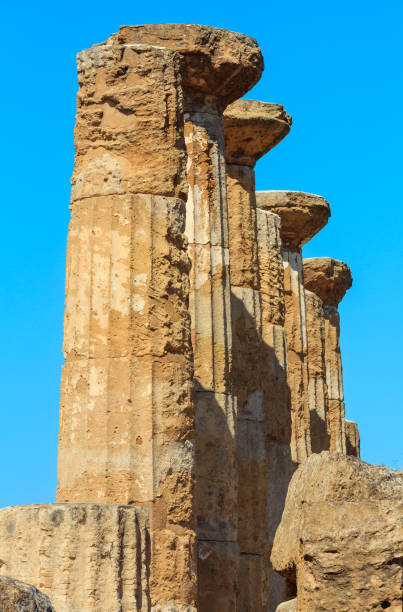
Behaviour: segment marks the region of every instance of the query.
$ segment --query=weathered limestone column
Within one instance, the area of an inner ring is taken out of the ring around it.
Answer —
[[[343,262],[329,258],[310,258],[303,261],[304,282],[306,289],[316,294],[323,304],[322,314],[324,326],[324,359],[326,371],[327,401],[326,420],[329,439],[328,449],[346,454],[347,450],[346,446],[345,415],[342,368],[340,345],[340,320],[337,308],[345,294],[352,284],[352,276],[348,265]],[[320,310],[316,315],[320,316]]]
[[[329,448],[329,436],[327,422],[327,416],[328,396],[326,378],[325,343],[326,331],[322,300],[314,293],[305,288],[305,297],[307,328],[308,352],[307,358],[308,370],[308,396],[310,415],[311,443],[312,453],[318,453]]]
[[[280,105],[241,99],[229,106],[224,113],[227,177],[233,344],[233,392],[237,396],[238,410],[237,444],[238,482],[238,540],[240,547],[237,611],[251,610],[258,611],[268,610],[269,603],[273,598],[273,582],[269,567],[270,531],[275,532],[272,519],[273,507],[278,504],[278,496],[274,501],[272,493],[282,475],[273,473],[273,462],[267,462],[276,440],[287,438],[289,448],[290,429],[287,425],[290,407],[287,403],[286,364],[284,329],[283,271],[280,247],[279,216],[256,208],[254,167],[258,159],[276,145],[289,132],[291,119]]]
[[[152,545],[150,580],[152,604],[171,601],[188,607],[196,603],[196,542],[193,497],[194,446],[194,422],[193,375],[190,318],[188,309],[190,264],[184,237],[186,182],[186,152],[183,121],[182,59],[178,53],[167,48],[127,44],[114,35],[106,42],[78,54],[79,86],[75,135],[76,158],[72,186],[72,211],[68,240],[64,337],[65,364],[63,369],[58,471],[58,501],[110,502],[142,506],[150,510]]]
[[[284,271],[285,311],[285,324],[287,339],[288,373],[288,383],[291,391],[292,425],[291,451],[293,461],[297,463],[302,462],[311,452],[309,401],[308,396],[308,379],[306,314],[305,297],[303,281],[301,248],[327,223],[330,212],[329,206],[326,200],[319,196],[301,192],[279,191],[261,191],[256,193],[257,207],[279,214],[281,221],[281,237],[283,245],[282,251]]]
[[[197,515],[198,554],[199,610],[235,610],[236,588],[236,572],[238,561],[237,524],[236,439],[236,407],[231,385],[231,364],[232,340],[229,265],[228,220],[226,186],[225,152],[222,111],[231,102],[242,95],[257,82],[263,67],[261,53],[255,41],[242,35],[203,26],[177,25],[122,27],[118,38],[126,43],[146,43],[175,49],[181,54],[184,91],[184,109],[188,191],[186,211],[186,233],[191,261],[189,306],[191,314],[196,392],[196,482],[194,503]]]

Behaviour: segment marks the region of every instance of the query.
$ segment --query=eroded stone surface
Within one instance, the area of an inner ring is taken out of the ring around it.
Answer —
[[[360,438],[359,431],[357,423],[349,420],[345,420],[346,449],[347,455],[351,455],[360,458]]]
[[[324,450],[329,450],[330,444],[330,438],[328,428],[328,392],[326,380],[326,354],[325,347],[326,343],[325,326],[325,320],[323,310],[323,302],[315,293],[305,290],[305,298],[307,322],[307,331],[308,351],[307,355],[308,371],[308,395],[310,415],[311,439],[312,452],[320,452]]]
[[[2,612],[55,612],[48,597],[40,592],[37,588],[15,579],[4,576],[0,576],[0,608]]]
[[[230,104],[225,111],[224,116],[227,163],[254,167],[258,159],[268,152],[282,140],[289,132],[292,120],[282,105],[243,99]]]
[[[343,262],[329,258],[311,258],[303,260],[303,272],[305,288],[309,290],[305,294],[310,296],[309,301],[311,313],[311,320],[308,326],[308,341],[311,363],[322,359],[325,369],[325,374],[322,369],[315,375],[318,385],[323,386],[325,393],[326,417],[327,443],[325,435],[320,439],[316,437],[316,448],[317,452],[328,449],[346,454],[346,433],[342,367],[340,347],[340,319],[337,306],[352,283],[352,277],[349,267]],[[322,418],[322,408],[319,397],[315,396],[316,406],[311,405],[311,419],[313,428]],[[320,344],[317,337],[319,328],[322,340]],[[356,454],[354,451],[347,454]]]
[[[307,456],[328,448],[359,457],[359,436],[356,424],[345,420],[337,305],[352,282],[348,266],[329,257],[302,261],[301,247],[326,224],[331,211],[324,197],[289,191],[255,192],[254,164],[288,133],[292,120],[281,105],[235,99],[245,94],[260,77],[264,63],[256,41],[241,34],[190,24],[123,26],[105,42],[79,54],[75,168],[72,183],[72,214],[68,239],[64,352],[60,429],[58,500],[71,502],[0,510],[0,571],[29,581],[51,595],[58,612],[281,612],[297,610],[294,582],[298,581],[298,611],[383,609],[400,610],[402,574],[401,477],[337,455]],[[283,515],[288,486],[298,463],[304,462],[292,481]]]
[[[352,285],[353,280],[351,271],[347,264],[341,261],[325,257],[313,258],[304,259],[304,283],[306,288],[319,296],[326,305],[337,307],[339,303],[343,298],[346,292]]]
[[[259,46],[254,39],[244,35],[226,30],[207,26],[190,24],[149,24],[145,25],[121,26],[118,34],[114,34],[109,40],[121,44],[144,44],[168,48],[176,51],[183,58],[182,67],[183,83],[188,92],[189,109],[194,110],[196,105],[202,108],[212,103],[212,99],[219,100],[218,104],[221,109],[246,93],[260,78],[263,68],[263,59]],[[201,98],[197,94],[189,95],[189,91],[200,92]]]
[[[325,226],[330,216],[330,208],[328,203],[323,197],[316,195],[303,192],[293,191],[257,191],[256,198],[258,207],[278,214],[281,218],[281,236],[283,241],[284,247],[292,250],[299,249],[315,235],[319,231]]]
[[[54,504],[10,507],[0,510],[0,556],[2,563],[0,570],[2,575],[12,576],[33,585],[49,597],[57,612],[88,612],[92,611],[107,612],[123,609],[129,612],[146,612],[149,608],[150,597],[148,579],[149,550],[148,515],[145,510],[131,506],[81,503],[77,504],[58,503]],[[180,584],[179,573],[180,568],[179,555],[174,555],[168,560],[171,570],[173,563],[177,566],[176,584]]]
[[[282,107],[249,100],[241,100],[228,107],[224,115],[224,124],[227,182],[230,268],[231,272],[232,367],[232,390],[237,399],[236,455],[237,463],[237,510],[238,516],[237,537],[240,553],[237,578],[236,611],[274,609],[276,597],[271,585],[269,561],[271,514],[277,506],[279,497],[275,488],[276,473],[272,468],[274,441],[289,441],[291,436],[289,395],[286,376],[287,362],[284,323],[284,277],[281,252],[280,220],[277,215],[256,208],[254,166],[258,158],[280,141],[289,131],[290,120]]]
[[[299,612],[336,610],[342,612],[389,609],[397,612],[402,607],[403,515],[403,473],[364,463],[354,457],[348,457],[332,453],[312,454],[295,474],[291,482],[281,523],[275,538],[271,559],[276,570],[297,577],[298,605]]]

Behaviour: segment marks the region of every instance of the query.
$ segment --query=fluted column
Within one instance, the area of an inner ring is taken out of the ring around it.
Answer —
[[[189,306],[191,315],[196,411],[196,434],[195,507],[198,520],[197,529],[199,544],[198,567],[199,591],[198,610],[234,610],[236,595],[236,569],[238,562],[237,523],[236,440],[236,404],[231,385],[232,334],[229,265],[228,220],[224,137],[222,112],[226,105],[244,94],[260,77],[262,62],[260,51],[255,41],[245,36],[202,26],[177,25],[173,26],[143,26],[120,29],[125,42],[161,45],[179,50],[183,61],[184,113],[188,192],[186,211],[186,234],[191,262]]]
[[[254,167],[258,159],[278,143],[289,132],[291,119],[280,105],[242,99],[229,106],[224,113],[227,168],[227,176],[233,344],[233,389],[238,401],[237,438],[238,492],[238,539],[240,548],[237,611],[252,610],[257,612],[275,608],[274,580],[269,567],[270,539],[275,531],[275,508],[281,508],[279,484],[288,469],[278,469],[289,448],[290,433],[287,394],[284,315],[283,272],[280,246],[280,218],[276,215],[256,208]],[[281,442],[285,442],[283,452],[279,452]]]
[[[324,351],[325,377],[327,390],[326,419],[327,434],[329,439],[328,446],[330,450],[346,454],[347,450],[346,443],[345,414],[342,367],[340,347],[340,320],[338,310],[338,305],[352,284],[351,272],[348,266],[343,262],[329,258],[310,258],[304,260],[303,266],[305,287],[316,295],[322,302],[322,310],[318,309],[318,316],[322,315],[324,334]]]
[[[325,322],[323,311],[323,302],[317,295],[305,288],[305,297],[307,328],[308,344],[307,364],[308,366],[308,398],[310,414],[311,444],[312,452],[316,453],[329,449],[329,437],[327,419],[328,393],[326,379],[325,342],[326,335]]]
[[[327,222],[330,212],[328,202],[322,197],[301,192],[279,191],[261,191],[256,194],[258,207],[278,214],[281,219],[281,227],[282,251],[284,271],[285,313],[285,325],[287,340],[288,372],[287,378],[291,394],[291,415],[292,425],[291,448],[293,461],[298,463],[303,461],[311,453],[310,420],[308,389],[308,347],[306,323],[306,310],[302,268],[302,246],[312,238]]]
[[[75,139],[76,153],[71,202],[72,210],[68,240],[64,337],[65,364],[63,369],[58,471],[58,501],[105,502],[143,506],[150,510],[152,548],[150,581],[152,602],[194,605],[196,601],[196,543],[193,498],[195,416],[194,411],[191,329],[188,305],[190,263],[184,237],[185,203],[187,192],[181,68],[181,56],[169,49],[127,44],[114,34],[107,42],[78,54],[79,85]],[[176,567],[175,580],[165,575]]]

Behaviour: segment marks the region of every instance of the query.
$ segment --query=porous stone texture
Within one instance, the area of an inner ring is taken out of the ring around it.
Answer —
[[[353,280],[350,268],[344,262],[327,257],[317,257],[304,259],[304,283],[306,288],[315,293],[326,305],[330,306],[337,307],[345,295],[346,291],[351,288]]]
[[[239,33],[188,24],[164,24],[122,27],[105,42],[78,55],[79,89],[76,131],[76,155],[72,195],[72,217],[69,233],[64,352],[66,357],[62,385],[58,501],[83,500],[141,504],[150,510],[151,538],[151,601],[153,605],[196,605],[196,527],[199,540],[237,545],[235,446],[236,402],[231,390],[231,314],[223,109],[253,86],[263,70],[263,59],[256,41]],[[226,572],[225,563],[213,562],[214,554],[199,558],[199,575],[210,574],[212,562],[216,571]],[[172,580],[166,570],[173,549],[178,556]],[[234,599],[235,583],[222,596]],[[180,595],[173,585],[179,580],[183,585]]]
[[[330,450],[347,454],[346,443],[345,408],[344,400],[342,367],[340,345],[340,319],[337,307],[352,284],[352,276],[348,265],[343,262],[329,258],[308,258],[303,261],[304,286],[307,290],[306,295],[310,295],[309,301],[310,321],[308,327],[308,339],[309,351],[308,362],[311,368],[309,384],[311,389],[311,425],[313,429],[312,440],[315,435],[315,451]],[[325,428],[323,420],[323,406],[321,397],[317,390],[323,387],[325,391]],[[315,394],[311,386],[311,381],[315,379]],[[320,360],[323,365],[320,369],[316,365]],[[320,328],[321,341],[317,340]],[[318,435],[319,430],[323,435]]]
[[[310,421],[308,358],[307,321],[301,250],[302,246],[325,225],[330,215],[329,205],[325,199],[319,196],[300,192],[280,191],[260,191],[255,194],[258,208],[278,214],[281,220],[281,234],[284,275],[285,326],[287,342],[288,380],[291,396],[291,415],[292,427],[291,450],[293,462],[300,463],[311,453]]]
[[[327,419],[328,413],[328,393],[326,381],[325,328],[325,319],[323,313],[323,301],[314,293],[305,289],[305,299],[307,323],[307,332],[308,350],[307,354],[308,374],[308,395],[310,415],[311,441],[312,452],[320,452],[323,450],[328,450],[330,445]]]
[[[123,26],[108,40],[80,53],[77,60],[79,82],[68,244],[59,445],[57,503],[0,509],[0,609],[54,610],[35,588],[49,595],[57,612],[295,612],[401,609],[402,571],[402,474],[361,464],[358,424],[345,420],[337,305],[353,282],[348,265],[330,258],[302,259],[302,247],[325,225],[331,213],[325,198],[296,191],[255,191],[255,163],[288,134],[292,120],[281,105],[240,98],[260,79],[264,60],[254,38],[206,26],[185,24]],[[23,588],[14,579],[34,585]],[[342,454],[321,453],[325,448]]]
[[[0,576],[0,608],[2,612],[55,612],[48,597],[32,586],[18,580],[4,576]]]
[[[254,39],[239,33],[207,26],[191,24],[148,24],[121,26],[118,34],[114,34],[111,38],[120,44],[139,45],[144,44],[167,48],[177,51],[182,59],[182,79],[188,102],[186,110],[195,111],[195,106],[210,113],[212,105],[222,111],[228,104],[241,97],[259,80],[263,70],[263,59],[260,48]]]
[[[149,610],[150,601],[149,586],[149,567],[150,551],[147,511],[136,507],[107,504],[75,503],[58,503],[54,504],[9,507],[0,510],[0,574],[14,577],[33,585],[50,598],[56,612],[85,612],[89,611],[106,612],[145,612]],[[166,559],[169,571],[183,574],[183,568],[172,566],[179,561],[172,546],[171,557]],[[176,578],[175,585],[177,589],[186,588],[186,583],[182,585]]]
[[[240,612],[273,609],[274,591],[270,582],[269,556],[273,526],[273,509],[278,508],[281,516],[281,497],[275,489],[276,476],[273,469],[273,456],[278,450],[278,444],[289,444],[291,434],[286,372],[286,347],[284,327],[284,299],[280,231],[280,220],[277,215],[256,208],[254,167],[257,160],[280,141],[289,132],[291,119],[281,106],[250,100],[240,100],[229,106],[224,113],[224,126],[226,156],[231,282],[232,333],[233,339],[232,390],[237,399],[237,433],[238,525],[237,534],[240,552],[238,572],[236,609]]]
[[[282,228],[281,234],[284,247],[290,250],[298,250],[326,225],[330,216],[330,208],[328,203],[323,197],[313,194],[297,191],[289,191],[273,190],[269,191],[260,191],[256,193],[257,206],[280,215]]]
[[[237,165],[254,167],[257,161],[275,146],[289,133],[292,122],[291,116],[287,114],[282,105],[252,100],[238,100],[227,107],[224,113],[226,154],[227,163]]]
[[[297,588],[298,612],[327,612],[332,609],[341,612],[353,612],[388,609],[398,612],[402,609],[403,557],[403,473],[364,463],[354,457],[347,457],[337,453],[323,452],[311,455],[305,463],[299,467],[291,482],[281,523],[276,535],[271,557],[274,568],[285,575],[297,577]]]
[[[66,299],[63,349],[65,357],[62,379],[57,501],[84,501],[142,505],[149,509],[153,556],[150,566],[151,603],[170,601],[182,605],[196,604],[195,523],[192,500],[194,481],[194,410],[191,329],[188,305],[190,263],[185,236],[186,154],[183,115],[182,57],[172,48],[127,44],[112,35],[110,40],[77,54],[79,85],[75,134],[76,153],[71,196],[72,209],[67,250]],[[184,585],[178,590],[175,582],[160,583],[163,570],[156,565],[166,562],[162,549],[166,546],[168,556],[178,555],[173,564],[184,572],[175,578]]]
[[[349,420],[345,420],[346,449],[346,454],[360,458],[360,438],[359,431],[357,423]]]

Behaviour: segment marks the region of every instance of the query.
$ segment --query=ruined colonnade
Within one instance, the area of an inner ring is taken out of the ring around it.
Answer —
[[[329,275],[320,260],[303,260],[302,247],[328,222],[330,206],[321,196],[291,191],[255,191],[255,164],[290,132],[291,119],[281,105],[240,99],[259,80],[264,66],[258,43],[247,36],[204,26],[174,25],[123,26],[106,41],[78,54],[79,84],[67,262],[57,504],[0,510],[0,568],[43,589],[57,605],[57,612],[173,612],[273,612],[294,586],[271,568],[270,553],[292,475],[298,465],[314,452],[330,449],[358,455],[358,431],[353,423],[345,425],[337,305],[352,281],[347,265],[333,261]],[[12,522],[17,545],[13,550],[2,532]],[[27,528],[39,522],[43,531]]]

